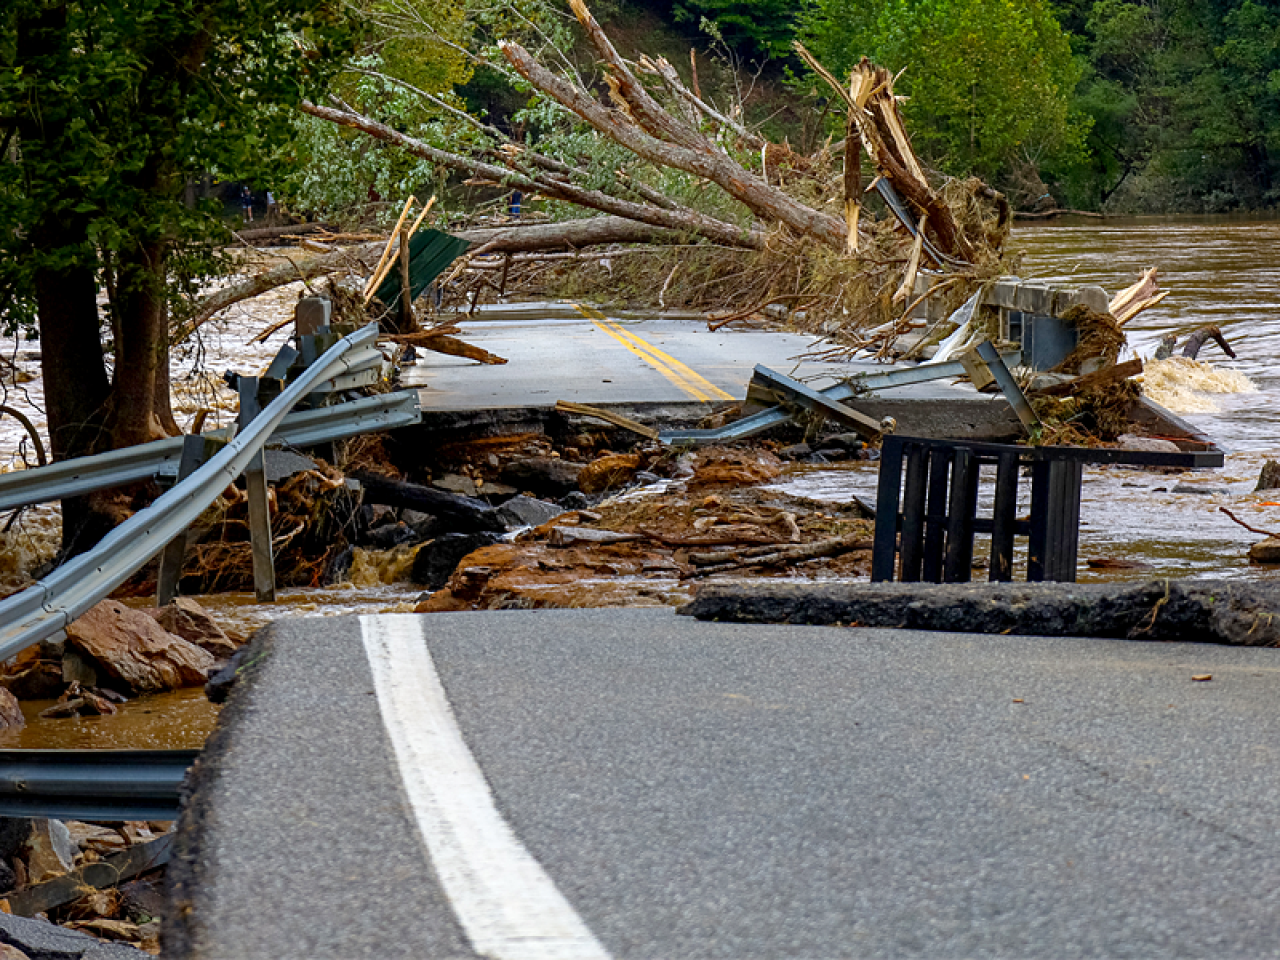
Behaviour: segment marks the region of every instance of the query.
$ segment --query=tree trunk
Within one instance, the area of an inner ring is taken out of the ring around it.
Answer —
[[[440,150],[373,119],[353,112],[326,107],[303,101],[299,108],[304,112],[339,125],[359,130],[377,139],[398,145],[411,154],[459,171],[486,178],[496,183],[623,217],[734,247],[762,249],[765,237],[758,231],[737,226],[688,208],[673,209],[632,202],[549,176],[531,176],[487,162]]]
[[[158,358],[154,388],[153,411],[162,430],[169,436],[179,436],[184,432],[177,423],[172,409],[170,375],[170,350],[168,333],[170,316],[167,301],[163,307],[162,334],[157,345]]]
[[[35,261],[34,282],[41,346],[43,382],[51,453],[55,461],[90,455],[106,447],[105,418],[110,389],[101,342],[96,286],[86,219],[74,210],[78,197],[74,183],[67,185],[63,204],[32,226],[29,239]],[[27,78],[46,89],[54,79],[45,76],[46,60],[55,59],[66,31],[66,5],[31,5],[21,6],[17,26],[16,62]],[[34,105],[18,112],[17,127],[25,162],[38,163],[45,157],[58,157],[68,134],[67,115],[54,106],[38,111]],[[63,547],[69,553],[92,542],[102,524],[94,521],[94,512],[87,498],[63,500]],[[67,260],[67,251],[77,251],[80,257]]]
[[[167,371],[161,361],[167,358],[167,330],[164,291],[165,248],[162,242],[151,240],[121,252],[117,289],[122,338],[116,345],[115,381],[113,390],[112,433],[114,447],[125,447],[161,438],[165,435],[157,415],[157,381],[163,379],[167,399]]]

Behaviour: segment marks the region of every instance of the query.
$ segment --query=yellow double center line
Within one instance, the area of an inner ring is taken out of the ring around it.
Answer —
[[[708,402],[715,400],[735,400],[733,396],[718,387],[689,367],[638,336],[628,331],[593,308],[575,303],[576,309],[599,329],[614,338],[629,351],[649,364],[669,380],[699,401]]]

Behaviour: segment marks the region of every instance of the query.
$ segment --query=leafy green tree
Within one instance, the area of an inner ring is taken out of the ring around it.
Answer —
[[[51,446],[59,459],[140,442],[174,427],[168,405],[168,308],[181,291],[177,269],[208,272],[207,251],[226,234],[212,216],[184,202],[187,182],[207,171],[244,179],[272,176],[276,145],[292,131],[290,107],[326,80],[332,63],[342,57],[348,33],[342,11],[327,0],[23,0],[0,9],[0,272],[0,310],[11,328],[34,319],[39,329]],[[105,328],[113,341],[114,361],[108,369],[102,341]],[[64,512],[64,540],[75,539],[78,524]],[[99,293],[107,295],[107,322],[99,315]]]
[[[1097,199],[1104,203],[1122,186],[1126,186],[1125,204],[1148,209],[1221,209],[1274,204],[1278,200],[1276,152],[1280,144],[1280,18],[1273,4],[1249,0],[1074,0],[1072,18],[1078,32],[1076,48],[1088,60],[1088,71],[1079,91],[1079,105],[1094,118],[1092,163]]]

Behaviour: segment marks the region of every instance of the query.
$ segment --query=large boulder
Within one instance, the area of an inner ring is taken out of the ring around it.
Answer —
[[[204,649],[219,659],[225,659],[234,654],[239,647],[221,628],[210,613],[194,599],[178,596],[174,601],[160,608],[152,608],[145,611],[156,619],[157,623],[168,632]]]
[[[538,457],[513,461],[504,468],[500,476],[501,481],[524,491],[528,491],[538,496],[559,498],[578,488],[578,479],[585,465],[553,458]]]
[[[215,658],[206,650],[165,630],[155,619],[143,611],[131,609],[114,600],[104,600],[66,627],[68,645],[93,661],[100,674],[113,678],[135,692],[151,692],[204,684],[215,665]]]

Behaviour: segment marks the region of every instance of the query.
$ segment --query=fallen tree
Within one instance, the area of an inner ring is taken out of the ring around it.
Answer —
[[[935,287],[957,306],[983,281],[1001,272],[1003,242],[1011,217],[1003,197],[976,180],[932,182],[911,147],[888,72],[865,61],[856,66],[846,86],[798,45],[797,50],[845,108],[845,139],[807,156],[767,140],[740,121],[741,109],[722,109],[682,82],[675,68],[663,58],[624,59],[582,1],[572,0],[573,11],[599,61],[608,98],[601,99],[576,73],[554,71],[517,43],[502,43],[500,68],[530,84],[566,118],[633,158],[604,170],[583,158],[551,155],[392,77],[383,76],[480,131],[480,145],[465,153],[441,148],[402,132],[334,97],[331,105],[303,102],[304,113],[379,140],[469,178],[467,182],[485,184],[586,208],[597,214],[588,218],[461,231],[474,246],[445,277],[450,303],[476,303],[487,287],[499,294],[577,270],[607,270],[611,289],[658,297],[659,304],[718,310],[720,326],[779,304],[812,328],[885,347],[910,325],[915,277],[922,270],[946,272],[949,280]],[[180,337],[229,305],[289,282],[345,271],[366,276],[386,244],[373,243],[289,260],[216,292],[195,305]],[[873,216],[864,209],[864,161],[872,167],[871,185],[884,195],[889,210]],[[681,247],[679,256],[615,259],[616,251]],[[873,327],[870,341],[852,335]],[[610,248],[585,259],[581,250]],[[708,185],[724,196],[710,203]]]
[[[304,103],[303,112],[404,149],[481,183],[581,206],[606,215],[585,222],[630,220],[650,231],[614,236],[613,243],[700,244],[675,263],[629,258],[623,272],[641,294],[661,290],[667,303],[720,308],[728,318],[746,317],[774,303],[805,314],[810,324],[854,330],[901,319],[909,309],[915,273],[928,268],[951,274],[946,297],[960,304],[982,280],[1000,273],[1003,243],[1011,217],[1005,198],[976,180],[933,182],[914,153],[900,115],[891,74],[863,60],[846,83],[831,75],[800,46],[798,51],[846,109],[845,138],[806,156],[746,128],[739,109],[722,109],[682,82],[675,68],[663,58],[624,59],[583,2],[572,0],[572,9],[598,60],[605,98],[574,71],[556,71],[515,42],[498,45],[504,61],[493,65],[526,82],[562,111],[562,116],[633,158],[605,171],[580,157],[550,155],[392,77],[377,76],[425,97],[433,107],[471,125],[482,134],[481,145],[468,154],[443,149],[401,132],[334,97],[332,105]],[[517,228],[470,254],[549,252],[578,250],[564,225]],[[863,162],[872,166],[871,185],[884,194],[893,213],[876,217],[863,209]],[[709,185],[724,195],[718,202],[701,202]],[[693,189],[659,190],[675,178]],[[502,263],[503,291],[513,263]],[[617,281],[617,264],[602,264]],[[617,228],[598,225],[588,229],[607,233]]]
[[[605,216],[571,221],[459,231],[455,235],[472,243],[475,249],[470,255],[570,250],[613,244],[678,242],[679,234],[620,217]],[[186,339],[202,324],[226,308],[284,285],[344,272],[367,275],[385,246],[385,241],[381,240],[314,256],[298,257],[288,256],[285,263],[274,265],[207,295],[193,306],[187,320],[174,335],[175,342]]]

